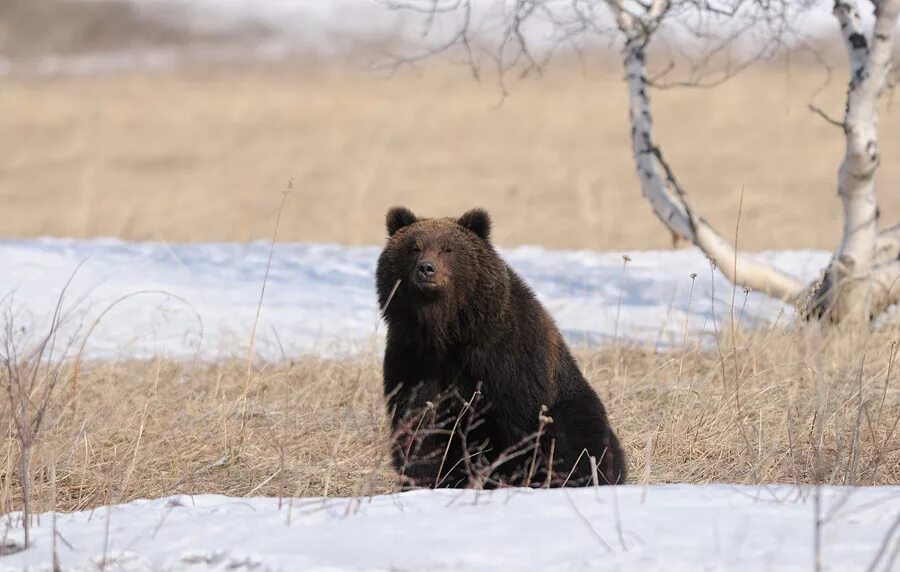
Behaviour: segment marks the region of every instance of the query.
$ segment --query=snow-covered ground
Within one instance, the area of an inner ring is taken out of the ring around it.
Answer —
[[[65,570],[165,571],[170,570],[342,570],[599,571],[603,570],[678,571],[722,570],[756,572],[770,570],[888,571],[898,569],[900,488],[822,488],[817,509],[815,489],[786,486],[755,487],[722,485],[694,486],[670,485],[649,487],[631,486],[573,490],[421,491],[361,499],[241,499],[216,496],[184,496],[134,502],[96,511],[59,515],[56,520],[58,558]],[[33,532],[33,546],[26,551],[0,558],[0,570],[51,570],[53,520],[45,514]],[[8,531],[7,543],[22,542],[22,530],[17,527]]]
[[[58,348],[76,339],[75,350],[86,337],[88,355],[97,357],[162,356],[211,358],[242,353],[248,346],[259,302],[270,245],[264,242],[207,244],[132,243],[113,240],[39,239],[0,241],[4,272],[0,274],[0,294],[4,307],[11,308],[14,326],[35,341],[48,329],[59,294],[71,277],[63,304],[64,316]],[[720,326],[730,319],[732,301],[742,325],[756,327],[776,323],[789,327],[790,309],[764,296],[736,291],[720,276],[713,277],[709,262],[696,250],[627,253],[631,259],[623,270],[623,254],[582,251],[547,251],[533,246],[502,251],[506,259],[533,287],[571,343],[594,345],[619,339],[669,347],[682,343],[687,326],[689,342],[713,332],[714,316]],[[257,349],[263,357],[274,358],[311,353],[349,352],[370,348],[380,335],[373,274],[379,248],[312,244],[276,244],[258,326]],[[828,254],[820,252],[782,252],[760,256],[804,278],[812,279],[827,262]]]

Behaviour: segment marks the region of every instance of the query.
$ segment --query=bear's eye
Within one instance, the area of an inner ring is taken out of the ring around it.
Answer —
[[[453,251],[453,249],[449,247],[446,247],[442,249],[443,254],[444,253],[452,253]]]
[[[422,252],[422,248],[417,245],[413,245],[411,248],[412,252],[416,253],[420,253]]]

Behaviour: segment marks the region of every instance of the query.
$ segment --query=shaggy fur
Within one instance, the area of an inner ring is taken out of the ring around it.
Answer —
[[[397,207],[387,213],[388,242],[378,261],[377,286],[380,306],[387,324],[387,342],[384,360],[384,387],[392,420],[395,467],[407,485],[432,487],[495,486],[514,484],[559,486],[590,484],[595,476],[590,457],[596,459],[598,480],[601,484],[625,482],[625,458],[598,396],[586,382],[553,321],[523,280],[500,258],[490,242],[490,218],[484,210],[471,210],[458,219],[419,219],[409,209]]]

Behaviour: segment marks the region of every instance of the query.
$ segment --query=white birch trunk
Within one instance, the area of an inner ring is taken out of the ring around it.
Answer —
[[[890,251],[900,245],[890,234],[879,238],[877,227],[879,214],[876,195],[875,174],[880,163],[878,140],[878,104],[890,73],[894,38],[900,5],[900,0],[882,0],[876,3],[876,20],[871,38],[864,33],[856,0],[835,0],[833,12],[838,20],[849,57],[851,76],[848,88],[844,128],[846,144],[845,155],[839,171],[839,192],[843,206],[844,222],[842,241],[826,274],[826,279],[819,290],[816,303],[834,322],[865,322],[882,311],[892,297],[883,282],[891,268]],[[877,264],[886,264],[886,268],[879,268]]]

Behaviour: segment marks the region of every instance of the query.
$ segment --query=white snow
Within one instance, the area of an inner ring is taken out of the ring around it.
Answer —
[[[752,571],[815,570],[815,536],[819,536],[821,570],[843,571],[890,570],[890,557],[900,541],[892,527],[900,516],[900,487],[846,488],[823,486],[817,513],[814,489],[788,486],[669,485],[648,487],[629,486],[571,490],[422,491],[358,499],[318,499],[232,498],[208,495],[136,501],[106,509],[57,516],[57,553],[64,570],[162,571],[167,570],[412,570],[524,571],[531,570]],[[1,570],[51,570],[53,520],[45,513],[34,530],[30,549],[0,559]],[[18,525],[8,530],[7,542],[22,542],[22,529]]]
[[[109,239],[84,241],[48,238],[0,241],[0,253],[5,269],[0,278],[2,309],[11,309],[15,326],[34,342],[48,330],[59,293],[71,277],[63,305],[65,313],[59,347],[74,339],[73,354],[87,337],[86,354],[96,357],[164,356],[213,358],[244,353],[248,347],[259,301],[270,245],[266,242],[206,244],[133,243]],[[735,312],[744,326],[759,327],[774,323],[789,328],[790,309],[764,296],[736,291],[718,274],[713,281],[710,263],[696,250],[627,253],[631,260],[623,270],[623,254],[582,251],[549,251],[533,246],[501,251],[506,259],[534,289],[571,343],[593,345],[622,339],[667,347],[683,343],[686,324],[689,342],[713,333],[713,316],[720,326],[729,322],[733,295]],[[381,336],[374,285],[374,268],[380,248],[284,243],[276,245],[261,312],[256,347],[262,356],[273,359],[304,354],[370,350]],[[813,279],[828,260],[827,253],[798,251],[760,254],[762,258],[807,279]]]

